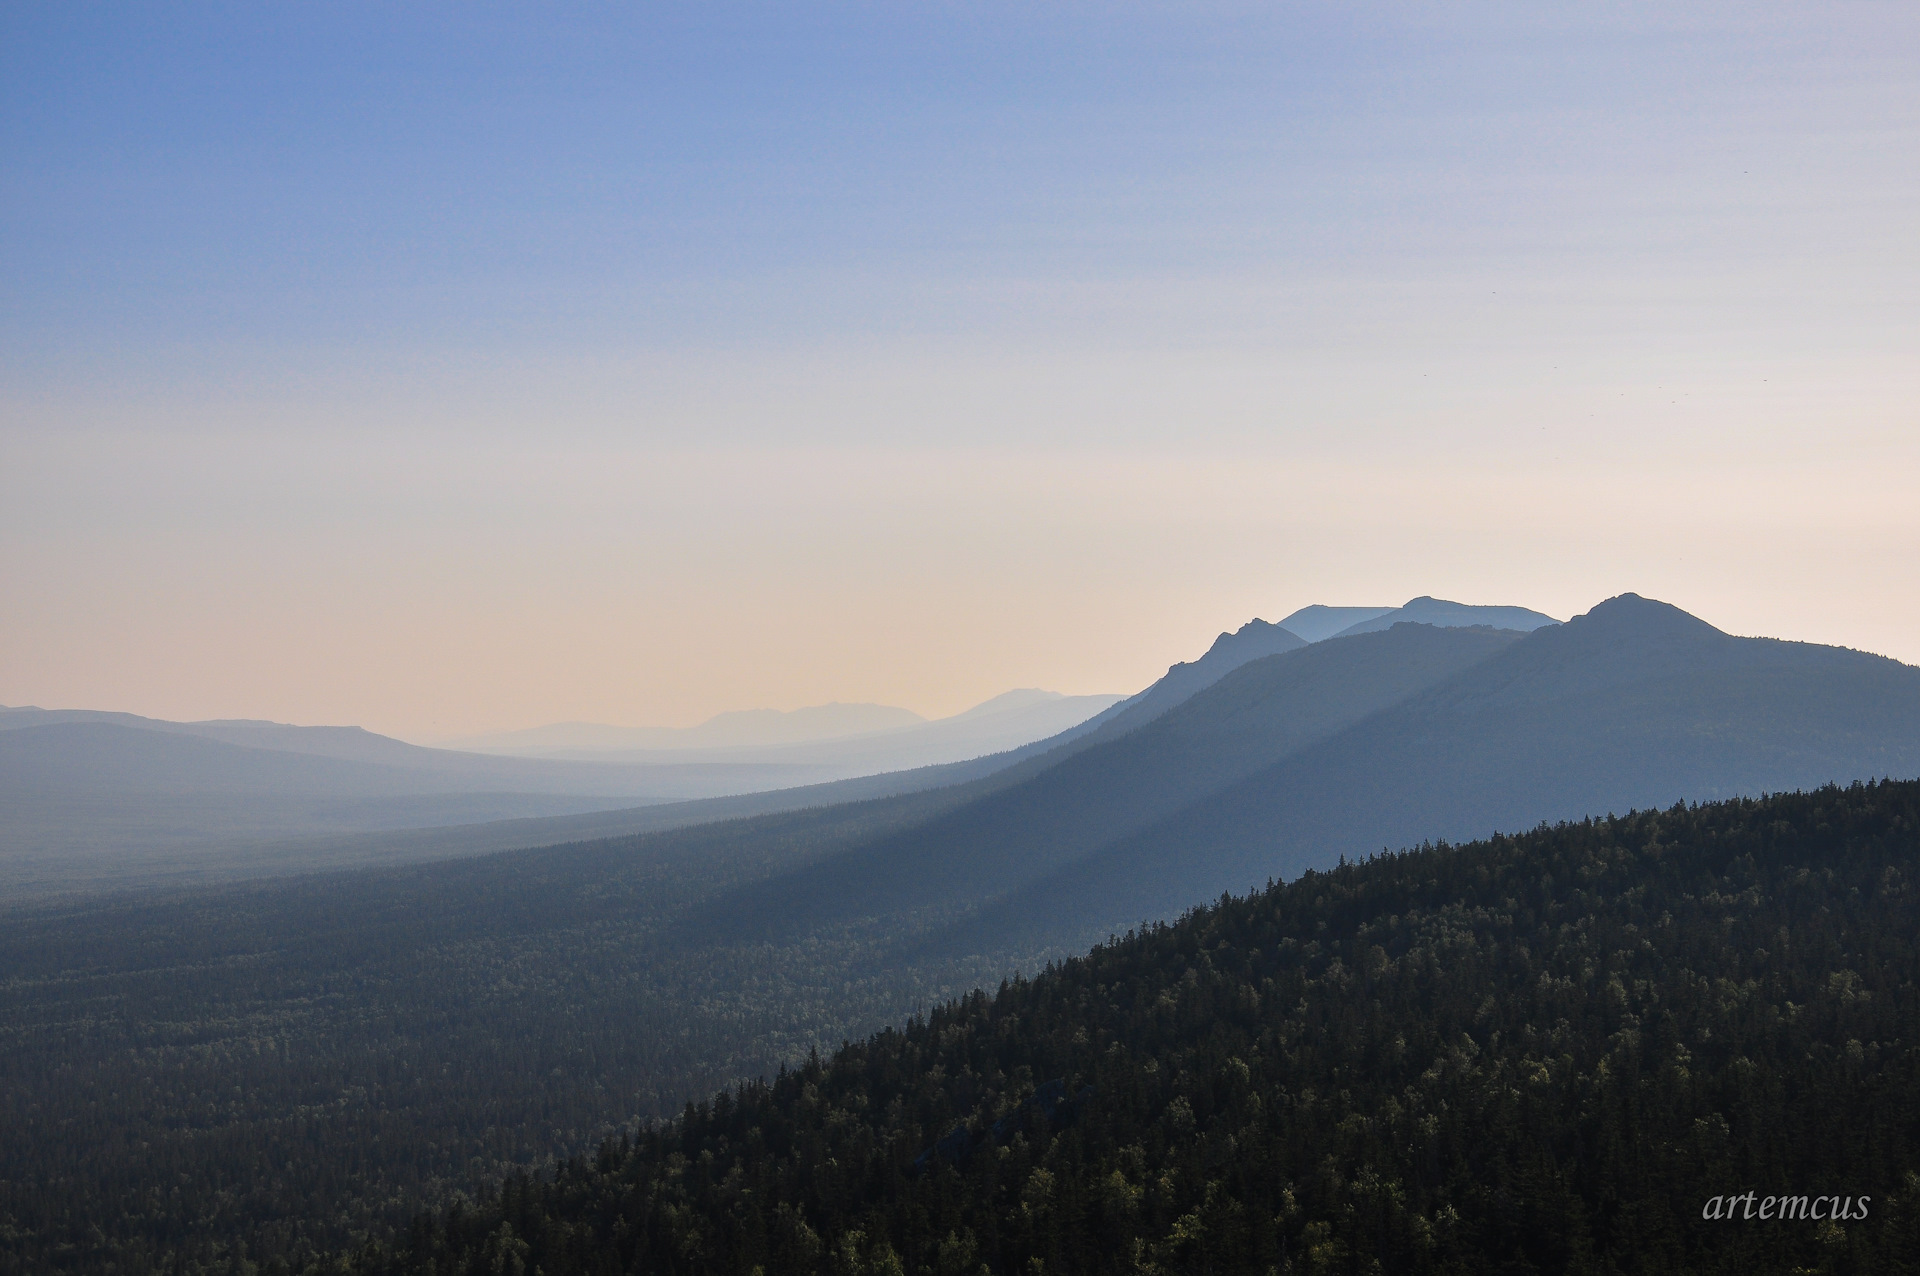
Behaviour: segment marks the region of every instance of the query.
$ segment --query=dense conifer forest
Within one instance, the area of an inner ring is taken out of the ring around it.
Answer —
[[[994,963],[901,964],[894,930],[865,925],[773,943],[691,944],[679,919],[688,900],[925,813],[932,796],[396,872],[15,914],[0,933],[8,971],[0,1020],[0,1270],[145,1273],[418,1270],[877,1270],[1233,1270],[1251,1254],[1278,1270],[1704,1270],[1896,1270],[1913,1258],[1918,784],[1903,783],[1666,811],[1348,865],[1136,935],[987,998],[976,995],[834,1055],[838,1025],[894,1025],[994,974]],[[1747,1191],[1872,1197],[1865,1219],[1700,1229],[1704,1198]],[[789,1071],[650,1130],[679,1100],[785,1064]],[[405,1232],[409,1215],[465,1203]],[[558,1174],[523,1174],[558,1153]]]
[[[1033,978],[962,998],[910,1023],[688,1108],[679,1118],[414,1224],[410,1234],[354,1256],[362,1273],[731,1273],[1506,1272],[1900,1272],[1920,1268],[1920,783],[1883,783],[1599,819],[1456,847],[1430,847],[1316,873],[1109,943]],[[1713,1198],[1751,1193],[1822,1201],[1791,1221],[1702,1218]]]
[[[425,866],[164,896],[142,895],[0,914],[0,1273],[246,1271],[249,1263],[300,1267],[400,1224],[424,1206],[573,1150],[591,1149],[611,1130],[675,1113],[686,1097],[771,1070],[960,994],[1015,967],[988,959],[902,966],[881,961],[891,934],[860,925],[815,931],[784,947],[753,939],[715,945],[679,932],[675,920],[688,901],[858,835],[920,817],[949,799],[930,793],[651,835]]]

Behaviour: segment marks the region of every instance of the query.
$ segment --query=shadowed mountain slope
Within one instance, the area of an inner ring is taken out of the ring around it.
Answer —
[[[1491,656],[1520,635],[1485,629],[1442,630],[1408,624],[1378,635],[1290,651],[1248,663],[1146,725],[1112,740],[1099,740],[1014,783],[1000,782],[996,790],[931,822],[720,899],[700,915],[695,925],[725,929],[804,925],[904,909],[950,907],[1000,893],[1230,785],[1234,781]]]
[[[1920,786],[1909,782],[1652,812],[1376,859],[1217,904],[851,1044],[782,1074],[686,1106],[681,1117],[450,1211],[360,1255],[364,1271],[400,1275],[525,1269],[560,1276],[617,1272],[837,1274],[1389,1273],[1422,1276],[1618,1273],[1778,1276],[1912,1272],[1920,1260],[1920,896],[1912,889]],[[1768,1194],[1750,1222],[1719,1213],[1725,1192]]]
[[[1308,645],[1301,638],[1280,626],[1255,618],[1232,633],[1221,632],[1207,652],[1195,661],[1177,663],[1148,688],[1108,709],[1089,723],[1101,739],[1110,739],[1148,723],[1246,664]]]
[[[1172,913],[1230,890],[1424,839],[1463,839],[1552,820],[1880,777],[1920,776],[1920,668],[1846,649],[1728,635],[1669,605],[1624,594],[1563,625],[1540,629],[1465,671],[1039,880],[1026,883],[946,938],[959,945],[1007,942],[1008,936],[1127,924]]]

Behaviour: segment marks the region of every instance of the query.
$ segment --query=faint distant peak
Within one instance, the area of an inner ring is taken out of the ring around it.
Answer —
[[[1003,692],[943,721],[959,721],[1026,709],[1034,706],[1064,699],[1064,693],[1035,688],[1022,688]]]
[[[1461,628],[1478,626],[1526,632],[1561,623],[1556,618],[1523,607],[1494,605],[1470,605],[1421,595],[1401,606],[1352,624],[1330,636],[1343,637],[1389,629],[1396,624],[1407,623],[1424,624],[1442,628]]]
[[[722,712],[696,726],[684,728],[641,728],[572,722],[494,733],[445,742],[442,747],[505,753],[749,747],[807,743],[904,730],[926,724],[924,716],[900,707],[865,703],[834,702],[792,710],[757,709]]]
[[[1333,636],[1352,626],[1387,614],[1396,609],[1389,607],[1332,606],[1316,604],[1298,609],[1278,622],[1278,626],[1287,630],[1310,644]]]
[[[868,703],[835,702],[792,710],[758,709],[727,711],[716,715],[692,730],[714,732],[764,729],[782,733],[810,734],[821,729],[837,732],[892,729],[926,722],[923,716],[905,708]]]

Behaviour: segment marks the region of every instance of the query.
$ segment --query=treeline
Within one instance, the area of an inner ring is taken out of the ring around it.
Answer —
[[[361,1273],[961,1273],[1906,1272],[1920,1267],[1920,782],[1887,783],[1611,818],[1355,863],[1192,913],[840,1050],[686,1109],[681,1118],[414,1224],[409,1235],[354,1256]],[[1703,1219],[1712,1198],[1747,1192],[1862,1199],[1864,1217],[1782,1221]]]

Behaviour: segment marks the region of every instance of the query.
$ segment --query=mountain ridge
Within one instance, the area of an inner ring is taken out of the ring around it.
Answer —
[[[1331,637],[1354,624],[1393,611],[1391,607],[1354,607],[1313,604],[1290,613],[1277,623],[1311,644]]]
[[[997,874],[1037,875],[1082,851],[1229,786],[1241,775],[1482,658],[1520,635],[1498,631],[1404,625],[1387,632],[1329,644],[1295,643],[1282,652],[1246,662],[1210,686],[1141,725],[1112,736],[1092,732],[1067,756],[1015,783],[1003,779],[993,791],[933,822],[718,900],[688,923],[695,928],[775,928],[871,911],[937,905],[940,891],[990,894]]]
[[[1335,633],[1333,637],[1348,637],[1389,628],[1395,624],[1409,622],[1445,627],[1483,625],[1526,632],[1547,625],[1560,623],[1550,616],[1525,608],[1512,606],[1463,604],[1422,595],[1399,607],[1361,620]]]
[[[1302,639],[1280,626],[1255,618],[1234,631],[1220,633],[1205,653],[1194,661],[1176,663],[1149,687],[1111,707],[1091,722],[1100,739],[1110,739],[1143,725],[1175,707],[1247,663],[1308,645]]]
[[[1540,628],[1472,667],[1139,832],[1011,892],[954,927],[941,942],[963,946],[1060,928],[1070,914],[1088,926],[1121,926],[1172,913],[1217,894],[1425,839],[1461,840],[1553,820],[1861,780],[1920,776],[1920,669],[1849,649],[1731,636],[1671,605],[1623,594],[1562,625]],[[1163,888],[1176,864],[1183,879],[1180,890]]]

